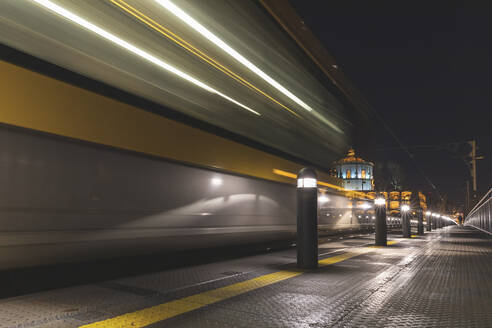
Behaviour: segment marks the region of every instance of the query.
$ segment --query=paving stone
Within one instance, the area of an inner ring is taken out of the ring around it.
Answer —
[[[492,239],[470,228],[450,227],[422,237],[404,240],[392,246],[379,248],[350,248],[354,251],[365,249],[361,255],[247,292],[153,324],[148,327],[299,327],[308,328],[331,327],[492,327]],[[60,328],[75,327],[216,289],[256,278],[276,271],[294,269],[295,250],[279,252],[172,270],[96,284],[56,290],[0,300],[0,327],[18,328],[25,327]],[[347,243],[353,246],[362,245],[364,240]],[[326,252],[332,248],[324,246],[320,251]],[[350,247],[338,242],[340,248]]]

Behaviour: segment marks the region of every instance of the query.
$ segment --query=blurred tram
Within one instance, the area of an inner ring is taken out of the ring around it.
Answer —
[[[153,17],[185,41],[176,43],[137,19],[120,0],[107,2],[47,1],[0,1],[0,204],[0,270],[41,265],[191,249],[294,241],[296,225],[296,174],[304,165],[316,166],[319,177],[319,234],[372,229],[374,217],[370,198],[366,194],[342,190],[340,181],[328,174],[329,163],[349,146],[356,132],[365,139],[369,119],[353,87],[321,45],[286,3],[281,8],[286,18],[270,14],[274,8],[256,1],[180,2],[184,9],[205,25],[210,25],[222,39],[272,77],[262,78],[195,32],[179,19],[152,2],[130,1],[135,7]],[[281,92],[267,81],[276,78],[290,91]],[[220,67],[211,57],[220,59]]]
[[[24,69],[2,61],[0,68],[4,74],[23,80],[23,88],[5,83],[1,86],[6,90],[3,102],[10,103],[20,102],[21,94],[33,92],[42,85],[47,97],[81,99],[90,122],[76,113],[77,109],[64,107],[64,101],[54,102],[50,109],[57,122],[53,124],[41,118],[33,99],[32,106],[5,106],[2,115],[3,124],[0,128],[0,176],[1,180],[0,245],[0,269],[177,250],[295,240],[296,200],[295,175],[302,165],[188,126]],[[320,202],[319,221],[320,233],[350,229],[356,230],[372,224],[373,215],[364,194],[346,194],[329,175],[320,172]],[[128,133],[135,121],[146,136],[140,139]],[[116,114],[108,119],[108,111]],[[98,111],[101,106],[107,111]]]

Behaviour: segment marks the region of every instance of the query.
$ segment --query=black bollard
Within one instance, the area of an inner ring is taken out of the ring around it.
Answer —
[[[401,210],[400,210],[402,222],[402,229],[403,237],[406,238],[410,238],[411,234],[410,217],[410,210],[409,205],[405,204],[401,206]]]
[[[304,168],[299,171],[297,178],[297,263],[297,267],[305,269],[312,269],[318,267],[318,252],[317,215],[317,202],[318,198],[317,177],[315,170],[311,168]]]
[[[423,215],[423,214],[422,210],[420,210],[417,212],[418,218],[418,235],[424,235]]]
[[[426,212],[427,218],[427,231],[432,231],[432,223],[431,221],[432,213],[429,211]]]
[[[374,204],[375,202],[375,214],[376,218],[375,227],[375,245],[380,246],[387,246],[387,226],[386,217],[387,219],[386,212],[386,200],[383,198],[376,198]]]

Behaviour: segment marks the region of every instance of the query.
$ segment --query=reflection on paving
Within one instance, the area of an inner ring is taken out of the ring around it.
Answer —
[[[290,250],[260,255],[112,281],[99,284],[82,286],[0,300],[0,327],[126,327],[395,327],[406,326],[429,327],[488,327],[492,318],[492,240],[469,228],[454,227],[406,240],[401,239],[389,247],[368,246],[369,238],[352,239],[348,244],[341,244],[337,252],[324,256],[320,261],[320,269],[309,271],[297,271],[293,262],[295,252]],[[328,251],[326,246],[319,253]],[[352,246],[356,240],[359,246]]]

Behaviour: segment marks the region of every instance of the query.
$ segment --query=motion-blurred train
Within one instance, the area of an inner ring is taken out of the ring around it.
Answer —
[[[312,57],[317,55],[331,72],[336,66],[313,37],[308,38],[313,52],[308,54],[289,33],[308,33],[306,27],[293,18],[294,27],[288,31],[256,1],[190,2],[181,4],[197,19],[208,24],[243,55],[296,93],[296,97],[288,97],[222,53],[221,48],[207,42],[153,2],[133,2],[149,15],[158,14],[156,19],[187,40],[186,47],[155,33],[112,2],[34,1],[7,1],[0,4],[0,270],[56,263],[190,249],[296,240],[296,174],[305,164],[317,163],[320,187],[319,234],[371,228],[373,224],[372,201],[362,194],[348,194],[322,169],[348,146],[351,128],[364,136],[362,121],[368,118],[347,100],[339,87],[348,83],[340,70],[336,71],[336,83],[321,74]],[[238,74],[211,63],[212,55]],[[192,42],[209,55],[205,57],[189,47]],[[311,104],[299,106],[299,97]],[[354,89],[349,83],[350,97],[355,97]],[[189,73],[174,74],[181,69]]]
[[[1,126],[0,131],[0,200],[2,210],[0,214],[0,269],[148,253],[188,249],[294,240],[296,225],[296,189],[294,183],[286,183],[188,165],[141,154],[86,143],[15,127]],[[347,196],[327,188],[319,197],[319,235],[350,229],[354,231],[372,228],[374,218],[370,200]]]
[[[0,62],[2,96],[0,104],[0,270],[65,262],[191,249],[295,240],[296,220],[296,199],[295,174],[303,166],[295,162],[140,109],[6,62]],[[370,200],[361,193],[345,193],[330,176],[320,171],[319,222],[320,235],[347,230],[372,230],[374,217]]]

